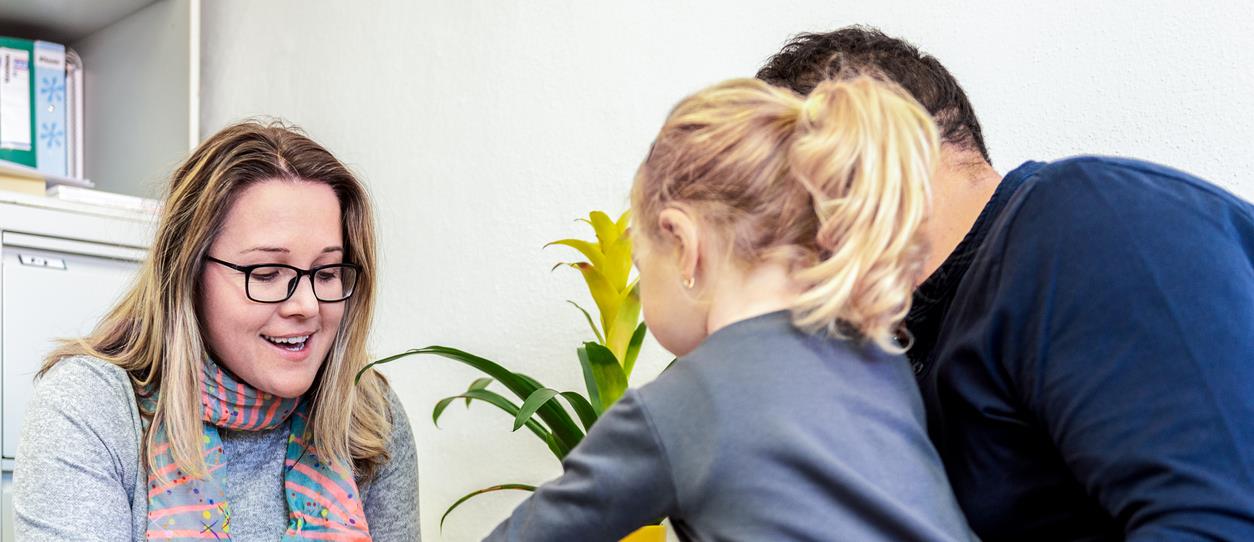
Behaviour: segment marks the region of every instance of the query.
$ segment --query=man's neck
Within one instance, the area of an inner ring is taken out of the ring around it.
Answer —
[[[956,149],[947,144],[942,146],[941,161],[932,183],[932,212],[921,228],[929,244],[929,251],[923,275],[918,279],[923,282],[936,271],[957,247],[971,229],[1001,181],[1001,176],[977,153],[971,151]]]

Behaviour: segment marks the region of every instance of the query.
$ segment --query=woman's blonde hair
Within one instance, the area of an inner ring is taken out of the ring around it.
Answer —
[[[88,355],[112,362],[128,372],[138,398],[159,391],[155,411],[143,413],[151,418],[144,448],[152,451],[155,428],[165,425],[173,457],[183,471],[197,477],[206,474],[201,450],[202,426],[199,386],[206,351],[197,309],[198,285],[206,253],[219,233],[236,197],[248,186],[269,179],[322,183],[332,187],[340,203],[346,260],[359,265],[362,270],[332,346],[307,397],[312,397],[310,425],[319,454],[336,463],[352,465],[358,477],[369,478],[387,457],[386,442],[392,428],[386,381],[376,372],[368,373],[354,386],[354,374],[367,363],[366,342],[372,316],[375,291],[376,259],[373,220],[367,193],[355,176],[325,149],[294,128],[275,122],[247,121],[225,128],[202,143],[174,173],[149,255],[140,268],[136,282],[89,336],[65,343],[46,358],[40,375],[68,356]]]
[[[661,210],[676,206],[695,208],[700,221],[725,235],[732,257],[749,264],[773,259],[786,262],[805,289],[793,307],[794,323],[809,331],[825,330],[833,336],[871,340],[887,351],[902,352],[897,338],[906,336],[901,326],[924,263],[925,245],[918,232],[930,205],[930,181],[940,149],[934,121],[918,103],[896,85],[872,74],[849,74],[822,82],[806,98],[755,79],[736,79],[712,86],[683,100],[671,112],[637,174],[632,195],[635,233],[654,241],[665,240],[656,219]]]

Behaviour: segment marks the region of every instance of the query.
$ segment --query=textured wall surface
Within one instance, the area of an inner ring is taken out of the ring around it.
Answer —
[[[203,4],[202,131],[206,136],[234,119],[261,114],[278,115],[302,126],[364,176],[376,201],[382,249],[382,281],[373,344],[380,355],[429,344],[455,345],[498,360],[563,390],[583,387],[573,349],[586,334],[582,319],[564,300],[587,300],[576,273],[548,268],[571,253],[540,247],[548,240],[586,232],[573,220],[593,208],[624,209],[632,175],[667,111],[681,96],[728,77],[748,76],[793,33],[867,22],[908,38],[940,57],[964,84],[981,117],[995,166],[1004,173],[1026,159],[1051,159],[1084,152],[1145,157],[1200,174],[1248,198],[1254,198],[1254,36],[1254,12],[1245,0],[1207,2],[1056,2],[1012,9],[999,2],[757,2],[403,1],[341,2],[214,0]],[[423,532],[425,540],[478,540],[522,498],[504,493],[472,501],[438,528],[440,514],[459,494],[501,481],[542,482],[561,468],[529,433],[509,433],[510,420],[489,406],[451,407],[437,430],[430,421],[431,406],[441,397],[461,391],[478,374],[462,366],[435,358],[402,361],[387,370],[406,405],[419,441]],[[651,379],[670,358],[650,344],[632,382],[637,385]]]

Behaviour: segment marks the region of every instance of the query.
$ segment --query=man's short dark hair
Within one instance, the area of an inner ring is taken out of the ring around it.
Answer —
[[[822,80],[842,72],[866,70],[880,73],[900,85],[927,109],[936,121],[943,141],[962,148],[978,151],[986,162],[991,163],[978,120],[966,95],[956,80],[939,61],[906,41],[888,36],[874,27],[852,26],[825,33],[805,33],[796,36],[765,64],[757,73],[757,78],[773,85],[788,88],[805,96]]]

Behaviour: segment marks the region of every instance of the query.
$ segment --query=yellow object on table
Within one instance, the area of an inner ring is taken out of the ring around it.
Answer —
[[[661,525],[651,525],[640,528],[621,540],[620,542],[665,542],[666,538],[666,528]]]

